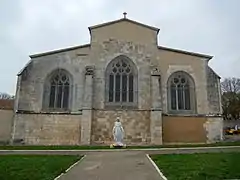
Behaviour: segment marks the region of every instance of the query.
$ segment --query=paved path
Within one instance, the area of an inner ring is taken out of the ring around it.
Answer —
[[[222,146],[220,147],[198,147],[180,148],[138,149],[122,149],[118,150],[114,149],[113,150],[109,149],[91,150],[0,150],[0,155],[13,154],[44,154],[79,155],[87,155],[81,162],[76,165],[65,174],[57,180],[161,180],[160,176],[146,156],[146,154],[176,154],[216,152],[240,152],[240,146]]]
[[[45,154],[66,155],[87,155],[94,154],[99,152],[103,153],[107,153],[113,152],[111,153],[118,152],[132,152],[146,154],[180,154],[201,153],[222,152],[240,152],[240,146],[220,146],[218,147],[194,147],[174,148],[163,148],[143,149],[111,149],[81,150],[0,150],[0,155],[13,154]]]
[[[161,180],[161,177],[148,159],[144,154],[137,152],[132,152],[126,151],[124,152],[118,152],[100,153],[100,152],[89,155],[86,156],[81,162],[76,165],[65,174],[57,180]]]

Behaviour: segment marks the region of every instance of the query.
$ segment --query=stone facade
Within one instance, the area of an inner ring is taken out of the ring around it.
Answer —
[[[220,79],[213,70],[209,67],[207,67],[207,96],[209,104],[210,113],[213,114],[221,114],[222,110],[221,109],[221,105],[218,104],[221,104],[220,99],[221,98],[220,93]]]
[[[148,111],[134,110],[121,110],[117,111],[109,110],[96,110],[95,112],[94,110],[94,115],[92,123],[92,133],[91,135],[92,143],[101,144],[109,144],[113,142],[112,132],[114,121],[118,116],[122,119],[122,123],[124,128],[125,134],[124,142],[125,142],[130,145],[136,144],[140,145],[144,145],[149,144],[151,140],[150,131],[150,112]]]
[[[219,141],[223,139],[223,119],[219,117],[208,117],[206,123],[205,122],[204,126],[206,130],[207,136],[207,143],[214,143]]]
[[[158,46],[157,37],[159,29],[152,27],[124,18],[116,21],[96,26],[89,27],[91,38],[90,44],[34,55],[30,56],[31,60],[18,75],[18,79],[15,106],[16,115],[14,120],[15,124],[15,132],[12,139],[22,138],[28,144],[109,144],[112,140],[112,127],[116,117],[120,116],[126,132],[125,138],[126,144],[160,144],[164,143],[162,135],[163,133],[163,125],[162,115],[169,114],[169,102],[167,82],[169,77],[174,73],[178,71],[183,71],[189,74],[194,81],[195,85],[194,94],[196,110],[192,116],[206,116],[211,113],[217,114],[221,112],[219,97],[220,94],[213,96],[212,92],[217,90],[220,92],[219,86],[213,84],[218,81],[218,77],[211,75],[208,70],[208,61],[213,57],[206,55],[189,52]],[[135,103],[135,107],[110,107],[106,105],[107,100],[106,73],[106,69],[113,60],[122,56],[127,57],[136,68],[137,78],[133,85],[136,86],[134,93]],[[42,107],[48,106],[49,98],[49,93],[44,93],[50,89],[46,89],[46,83],[52,72],[59,69],[63,69],[69,73],[71,81],[69,96],[69,108],[65,115],[57,114],[60,112],[53,112]],[[47,129],[51,127],[56,130],[52,134],[46,130],[41,130],[42,125]],[[208,138],[213,139],[219,134],[215,133]],[[221,127],[216,125],[217,128]]]

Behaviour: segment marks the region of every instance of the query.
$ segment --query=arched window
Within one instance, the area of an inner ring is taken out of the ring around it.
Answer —
[[[70,99],[70,90],[71,84],[69,74],[64,70],[60,69],[55,71],[47,78],[47,82],[45,82],[45,92],[44,99],[45,109],[56,110],[67,110],[69,109]]]
[[[193,79],[186,73],[184,72],[174,72],[170,77],[168,81],[168,100],[169,108],[170,112],[185,113],[193,113],[195,110],[195,87]]]
[[[134,64],[128,57],[124,56],[118,56],[118,57],[111,61],[108,65],[106,71],[106,100],[108,105],[129,106],[131,106],[136,105],[137,101],[137,70]]]

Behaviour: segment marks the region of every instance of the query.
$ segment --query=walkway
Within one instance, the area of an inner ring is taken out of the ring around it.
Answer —
[[[222,146],[220,147],[202,147],[170,148],[148,149],[121,149],[117,150],[115,149],[85,150],[0,150],[0,155],[13,154],[51,154],[74,155],[87,155],[80,163],[78,163],[65,174],[57,180],[161,180],[161,177],[146,156],[146,154],[171,154],[175,153],[180,154],[192,153],[221,152],[240,152],[240,146]]]
[[[176,154],[196,153],[202,153],[223,152],[240,152],[240,146],[219,146],[217,147],[192,147],[172,148],[155,148],[149,149],[151,148],[145,149],[105,149],[85,150],[0,150],[0,155],[13,154],[41,154],[70,155],[87,155],[99,153],[105,153],[109,154],[110,152],[114,153],[115,152],[130,152],[146,154],[173,154],[178,153]]]
[[[137,152],[132,152],[127,151],[123,152],[95,153],[94,154],[88,155],[79,163],[58,179],[59,180],[161,180],[160,176],[154,167],[145,155],[141,153]]]

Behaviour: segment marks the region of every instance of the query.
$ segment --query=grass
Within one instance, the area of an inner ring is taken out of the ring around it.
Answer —
[[[109,146],[32,146],[24,145],[16,146],[6,145],[2,145],[4,146],[0,146],[0,150],[70,150],[74,149],[79,150],[85,150],[102,149],[109,149]],[[207,144],[194,144],[176,145],[167,145],[149,146],[128,146],[127,149],[135,149],[140,148],[138,149],[157,148],[171,148],[190,147],[206,147],[225,146],[240,146],[240,142],[219,142],[221,143]]]
[[[80,159],[80,157],[78,156],[48,155],[13,155],[3,155],[5,156],[0,156],[0,179],[3,180],[52,180],[63,172],[71,165]]]
[[[183,154],[161,155],[152,155],[151,157],[156,164],[165,176],[170,180],[211,180],[234,179],[240,179],[240,168],[239,164],[240,160],[240,153],[212,153],[210,154]]]

